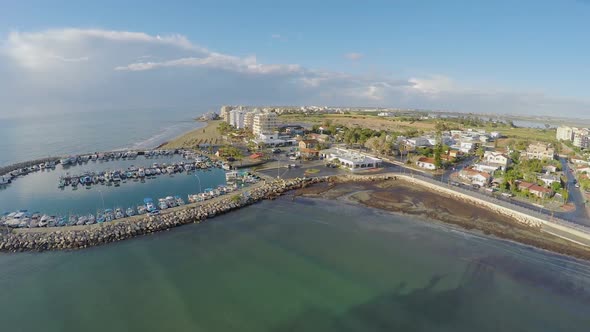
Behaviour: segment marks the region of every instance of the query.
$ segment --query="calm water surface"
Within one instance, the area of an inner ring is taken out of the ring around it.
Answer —
[[[262,203],[216,218],[205,224],[184,226],[167,232],[110,245],[74,252],[0,254],[0,314],[3,330],[11,331],[400,331],[588,331],[590,320],[590,265],[514,244],[467,234],[419,221],[334,202],[283,199]]]
[[[161,156],[157,158],[145,158],[141,156],[134,160],[120,160],[105,162],[96,161],[66,168],[58,165],[55,170],[40,171],[18,178],[7,186],[0,186],[0,213],[22,209],[26,209],[31,212],[59,215],[96,213],[98,209],[121,207],[125,208],[142,204],[145,197],[158,198],[177,195],[187,201],[187,195],[197,193],[201,190],[210,187],[214,188],[221,184],[225,184],[225,172],[221,169],[215,168],[208,171],[197,171],[189,174],[185,172],[172,175],[160,175],[153,179],[146,179],[144,182],[129,180],[119,186],[93,185],[88,189],[79,185],[77,190],[72,190],[72,187],[58,188],[59,178],[67,173],[73,174],[79,174],[89,171],[100,171],[120,169],[126,169],[130,166],[145,167],[157,163],[161,164],[185,161],[182,157],[178,156]]]
[[[193,120],[204,112],[201,110],[169,109],[158,109],[156,110],[119,110],[76,112],[17,117],[0,118],[0,166],[4,166],[12,163],[59,155],[78,154],[127,148],[140,149],[146,149],[153,148],[185,132],[201,127],[204,124]]]

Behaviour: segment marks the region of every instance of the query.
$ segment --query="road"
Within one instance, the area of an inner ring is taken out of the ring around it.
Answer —
[[[559,159],[561,163],[563,171],[567,178],[566,188],[568,189],[569,195],[568,201],[574,204],[576,208],[574,211],[568,212],[563,212],[560,217],[578,223],[586,225],[590,225],[590,221],[588,215],[585,203],[585,198],[580,189],[575,187],[575,177],[573,171],[570,167],[566,159],[561,156]]]
[[[472,192],[476,195],[486,197],[492,202],[503,201],[512,205],[522,208],[526,211],[542,214],[549,220],[558,218],[581,225],[590,226],[590,220],[585,205],[585,200],[581,191],[573,187],[574,177],[565,159],[561,158],[564,172],[567,176],[568,180],[566,184],[570,190],[570,196],[568,201],[572,203],[576,206],[575,210],[568,212],[557,212],[535,205],[506,197],[480,189],[475,189],[470,186],[462,185],[460,189]],[[325,166],[325,161],[320,160],[312,161],[292,161],[283,155],[275,156],[279,161],[267,164],[267,168],[261,171],[264,175],[272,177],[291,178],[304,176],[307,170],[311,168],[319,170],[319,172],[311,174],[313,176],[326,176],[342,174],[348,174],[346,170],[335,168],[329,168]],[[447,170],[441,175],[434,176],[430,173],[417,170],[406,166],[398,160],[392,160],[393,162],[384,161],[382,168],[369,174],[374,174],[396,172],[403,174],[410,174],[431,179],[451,187],[451,174],[464,168],[473,162],[474,156],[464,160],[457,165],[452,169]],[[287,168],[286,165],[297,165],[293,168]]]

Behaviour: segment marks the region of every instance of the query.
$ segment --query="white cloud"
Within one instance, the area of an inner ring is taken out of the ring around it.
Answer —
[[[360,53],[353,52],[343,55],[349,60],[354,61],[359,60],[364,57],[364,55]]]
[[[220,69],[244,73],[258,74],[287,73],[295,73],[301,70],[300,66],[293,64],[282,65],[278,64],[261,64],[256,61],[256,57],[241,58],[217,53],[211,53],[203,57],[192,57],[182,58],[158,62],[139,62],[133,63],[123,66],[117,66],[114,70],[125,71],[142,71],[167,67],[200,67]]]
[[[413,84],[413,88],[423,93],[435,94],[445,92],[452,91],[456,91],[458,88],[454,82],[448,77],[440,75],[435,75],[425,78],[410,78],[409,81]]]
[[[406,78],[375,74],[371,75],[354,75],[346,73],[307,68],[297,64],[262,63],[254,56],[243,57],[215,52],[195,44],[182,35],[161,36],[135,32],[92,29],[52,29],[38,32],[10,32],[0,45],[0,115],[8,110],[31,109],[67,108],[100,107],[104,105],[126,107],[153,107],[159,105],[216,105],[226,103],[261,104],[314,104],[424,108],[477,112],[549,114],[585,114],[590,107],[590,102],[556,98],[541,94],[475,88],[444,75],[418,76]],[[354,61],[363,57],[361,53],[350,53],[346,57]]]

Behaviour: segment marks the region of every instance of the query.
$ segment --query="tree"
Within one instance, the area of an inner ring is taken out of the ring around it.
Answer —
[[[218,130],[220,134],[224,135],[232,131],[233,129],[233,127],[226,122],[222,122],[217,126],[217,130]]]
[[[477,149],[476,152],[476,157],[477,155],[480,159],[481,158],[484,156],[485,152],[485,151],[484,147],[480,145]]]
[[[387,135],[382,135],[380,136],[374,136],[370,138],[367,139],[364,145],[367,148],[379,154],[387,154],[391,152],[391,144],[387,141],[386,136]]]
[[[441,147],[435,149],[434,153],[435,167],[438,168],[442,168]]]
[[[554,192],[558,192],[562,187],[561,183],[559,182],[554,182],[551,184],[551,188]]]

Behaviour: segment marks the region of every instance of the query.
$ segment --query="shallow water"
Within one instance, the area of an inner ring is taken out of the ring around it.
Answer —
[[[124,209],[131,206],[135,207],[142,204],[145,197],[158,198],[177,195],[187,201],[187,195],[196,193],[210,187],[216,188],[219,184],[225,184],[225,172],[221,169],[215,168],[208,171],[199,170],[190,174],[185,172],[172,175],[160,175],[155,178],[142,181],[127,180],[118,187],[103,185],[93,185],[88,189],[78,184],[78,189],[74,190],[69,186],[62,189],[58,189],[59,177],[68,173],[73,175],[93,171],[100,171],[120,169],[126,169],[130,166],[143,167],[150,166],[154,163],[160,164],[187,161],[180,156],[175,156],[162,156],[154,158],[145,158],[141,156],[134,160],[125,160],[121,159],[107,162],[96,161],[65,168],[58,164],[55,169],[36,172],[16,179],[7,186],[0,186],[0,213],[25,209],[32,213],[38,211],[44,214],[62,215],[95,213],[100,209],[120,207]]]
[[[170,231],[109,245],[73,252],[56,252],[0,255],[0,314],[3,330],[18,331],[292,331],[587,331],[590,320],[590,265],[519,245],[460,232],[447,227],[332,201],[298,200],[283,199],[264,202],[211,220],[204,224],[183,226]]]

